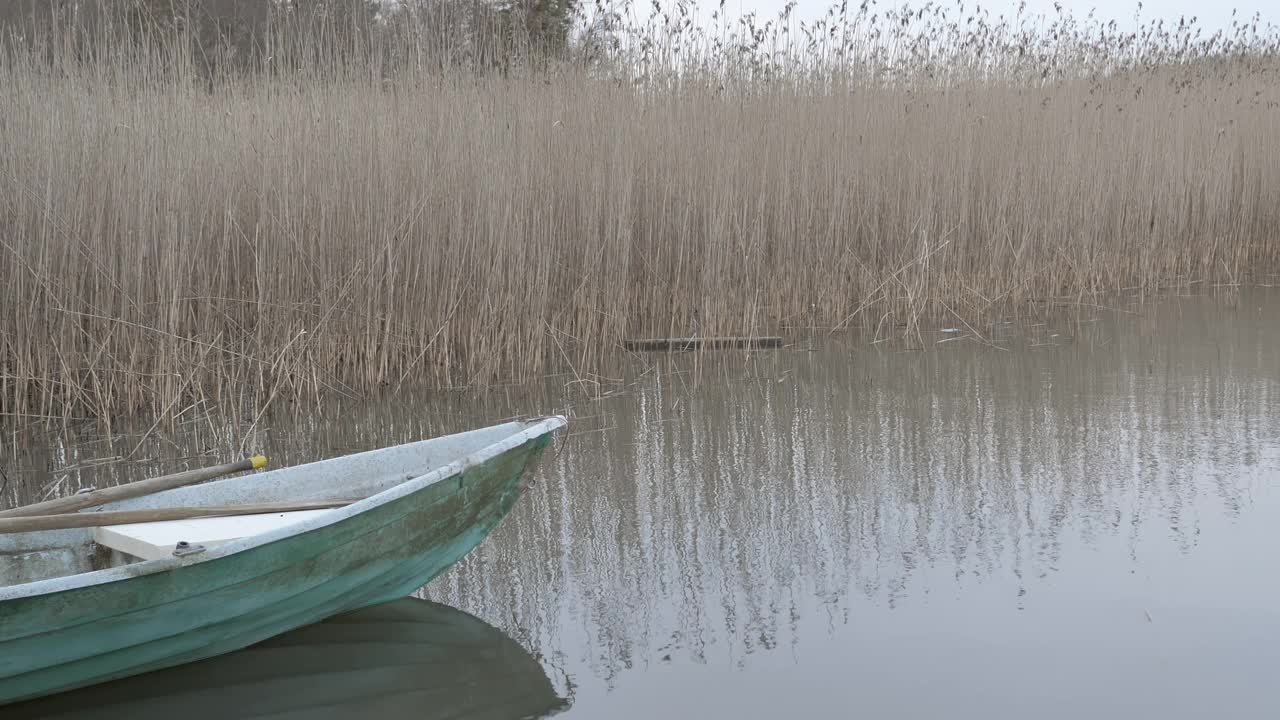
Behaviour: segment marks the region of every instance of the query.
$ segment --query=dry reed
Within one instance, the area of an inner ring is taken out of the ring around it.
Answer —
[[[836,9],[819,25],[724,21],[699,31],[681,5],[643,20],[596,12],[574,56],[551,64],[513,63],[496,72],[424,61],[412,24],[384,30],[370,52],[325,52],[323,38],[293,37],[248,70],[211,77],[170,34],[139,40],[133,49],[80,53],[65,30],[11,44],[0,60],[0,387],[4,417],[177,413],[197,402],[246,405],[255,413],[277,398],[307,398],[397,384],[455,385],[534,376],[562,363],[591,368],[626,335],[740,334],[798,325],[912,327],[931,320],[972,321],[1030,300],[1206,281],[1240,282],[1280,267],[1280,104],[1276,32],[1253,23],[1207,39],[1194,29],[1148,25],[1133,33],[1071,17],[1006,21],[933,6],[914,12]]]

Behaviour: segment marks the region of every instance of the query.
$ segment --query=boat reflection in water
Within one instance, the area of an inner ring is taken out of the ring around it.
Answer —
[[[182,720],[251,718],[325,718],[505,720],[544,716],[566,708],[538,661],[504,632],[456,608],[415,598],[407,598],[334,617],[284,634],[233,653],[186,665],[4,707],[4,719]]]

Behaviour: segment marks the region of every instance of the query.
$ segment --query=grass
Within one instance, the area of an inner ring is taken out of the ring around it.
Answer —
[[[110,416],[145,411],[173,417],[196,403],[242,406],[257,414],[277,400],[363,393],[378,386],[477,384],[534,377],[564,364],[591,369],[629,336],[772,333],[795,326],[915,329],[931,322],[968,323],[1036,301],[1177,284],[1245,282],[1280,268],[1280,37],[1255,22],[1210,40],[1196,30],[1147,25],[1132,33],[1070,16],[1004,21],[931,7],[917,15],[834,9],[822,25],[717,21],[706,31],[684,25],[688,7],[649,18],[598,11],[571,58],[480,73],[476,63],[424,63],[404,25],[384,29],[366,51],[335,51],[321,64],[283,61],[324,53],[324,35],[276,35],[276,52],[241,71],[211,77],[170,33],[131,48],[78,56],[73,29],[22,38],[0,62],[0,418]]]

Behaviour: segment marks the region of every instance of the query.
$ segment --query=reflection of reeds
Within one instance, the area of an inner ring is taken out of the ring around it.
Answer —
[[[1280,470],[1280,423],[1269,410],[1280,396],[1280,374],[1265,360],[1280,351],[1280,337],[1269,326],[1277,301],[1252,298],[1245,311],[1223,313],[1204,300],[1173,301],[1150,317],[1088,323],[1073,345],[1039,350],[1032,336],[1011,353],[996,352],[977,344],[959,344],[937,354],[825,353],[793,355],[784,378],[709,382],[689,393],[669,373],[650,374],[633,392],[609,404],[598,424],[619,426],[602,436],[586,435],[570,444],[496,536],[453,572],[427,587],[427,593],[521,629],[530,644],[609,679],[631,665],[671,655],[727,663],[790,641],[798,621],[842,623],[861,598],[890,606],[923,593],[944,593],[986,583],[1001,589],[1011,609],[1047,587],[1058,568],[1088,555],[1090,562],[1127,567],[1130,552],[1167,544],[1191,554],[1215,516],[1247,512],[1252,494]]]
[[[389,383],[454,384],[534,377],[565,362],[584,376],[626,335],[700,334],[767,333],[789,324],[868,327],[913,335],[930,320],[972,322],[1009,303],[1176,282],[1240,281],[1280,260],[1280,178],[1275,35],[1254,25],[1212,41],[1152,24],[1135,35],[1060,17],[1047,31],[929,11],[912,17],[833,13],[822,27],[779,24],[702,35],[657,24],[612,28],[627,40],[596,59],[498,77],[461,69],[430,77],[399,54],[342,54],[332,72],[253,68],[210,84],[161,45],[140,53],[111,52],[88,65],[52,45],[0,56],[0,366],[0,413],[56,418],[149,409],[175,415],[196,402],[258,410],[274,400],[366,391]],[[387,29],[384,49],[413,36]]]

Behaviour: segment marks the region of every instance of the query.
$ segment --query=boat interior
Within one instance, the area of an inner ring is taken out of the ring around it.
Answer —
[[[152,509],[170,507],[200,507],[314,501],[342,501],[366,498],[477,452],[527,428],[529,423],[512,422],[471,431],[308,463],[236,476],[101,505],[80,512]],[[293,524],[330,509],[287,512],[30,532],[0,533],[0,588],[171,556],[178,540],[203,543],[206,547]]]

